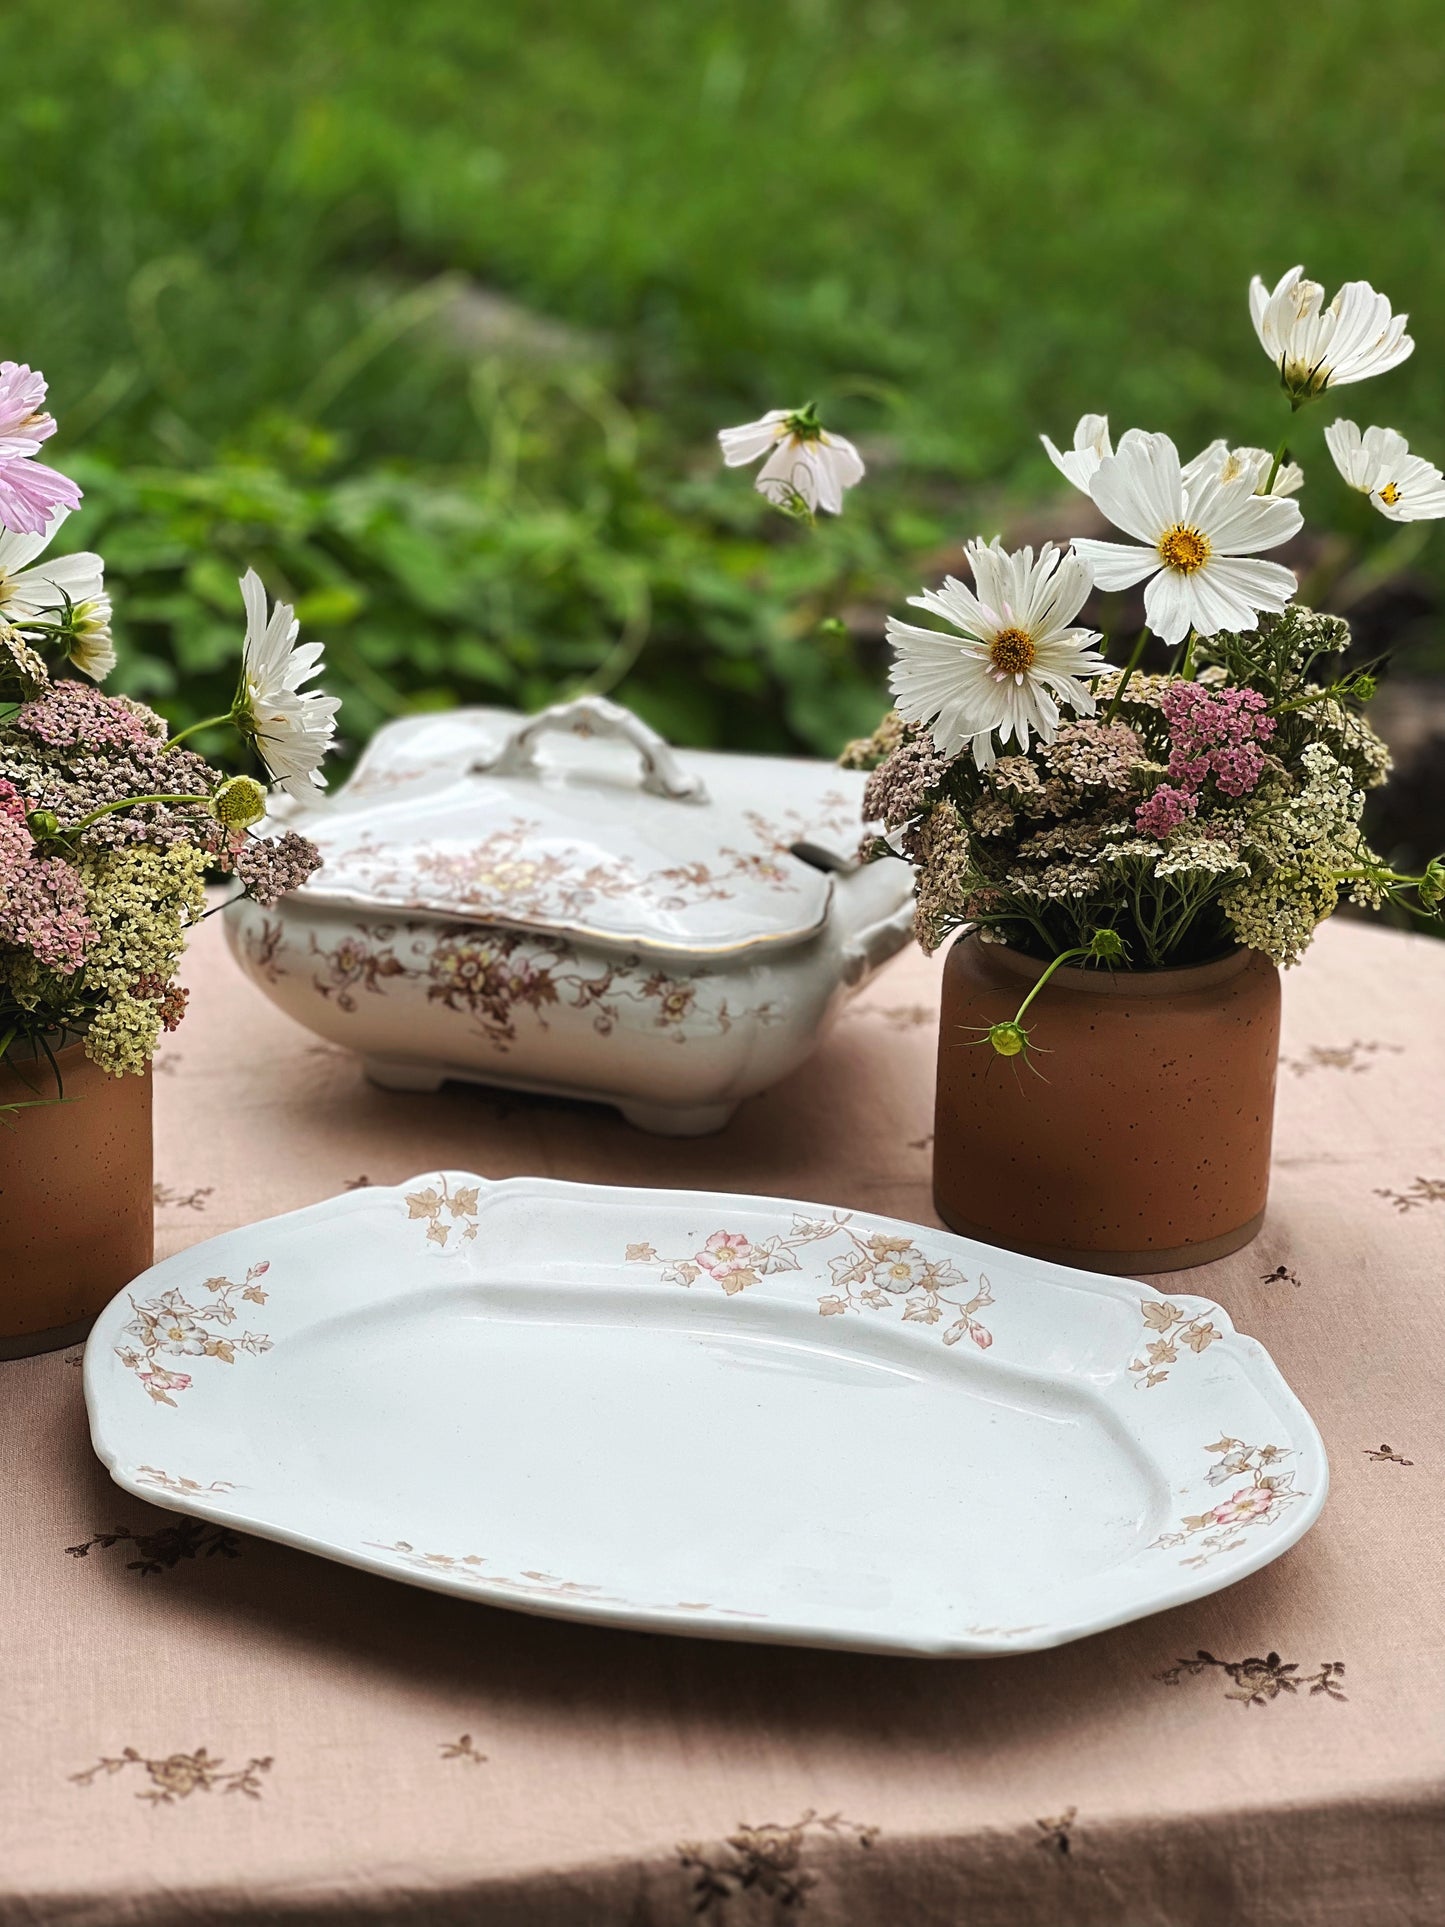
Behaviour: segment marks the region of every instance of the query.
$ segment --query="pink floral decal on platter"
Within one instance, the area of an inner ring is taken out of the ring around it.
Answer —
[[[1178,1362],[1181,1346],[1198,1355],[1224,1336],[1205,1315],[1190,1313],[1168,1300],[1140,1300],[1140,1307],[1145,1329],[1154,1335],[1146,1344],[1142,1354],[1132,1359],[1129,1367],[1138,1389],[1149,1389],[1165,1381],[1171,1366]]]
[[[130,1301],[136,1316],[122,1328],[121,1337],[135,1342],[117,1344],[114,1351],[126,1368],[135,1372],[152,1401],[174,1407],[176,1394],[192,1388],[193,1373],[176,1369],[168,1360],[210,1358],[230,1365],[240,1353],[257,1355],[271,1349],[271,1339],[262,1333],[236,1328],[239,1301],[264,1306],[269,1294],[256,1282],[270,1270],[268,1259],[252,1265],[240,1283],[216,1276],[202,1281],[199,1290],[211,1293],[211,1301],[193,1304],[174,1287],[144,1302]]]
[[[663,1264],[662,1282],[690,1287],[704,1276],[732,1296],[770,1275],[805,1269],[800,1251],[841,1237],[846,1247],[828,1258],[828,1288],[817,1299],[820,1316],[900,1309],[903,1321],[940,1325],[950,1311],[955,1315],[940,1333],[945,1346],[967,1337],[982,1350],[992,1345],[992,1333],[975,1315],[994,1300],[988,1280],[981,1276],[967,1299],[958,1295],[970,1282],[949,1260],[930,1260],[911,1238],[854,1227],[850,1214],[840,1213],[822,1221],[795,1217],[789,1234],[773,1234],[755,1243],[745,1232],[721,1228],[710,1233],[695,1252],[683,1258],[661,1259],[650,1242],[628,1244],[626,1262]]]
[[[1197,1549],[1179,1563],[1196,1569],[1222,1553],[1236,1551],[1247,1542],[1239,1535],[1249,1528],[1276,1521],[1290,1504],[1309,1495],[1295,1489],[1293,1473],[1273,1470],[1294,1453],[1273,1445],[1253,1446],[1232,1437],[1224,1436],[1204,1449],[1217,1457],[1206,1478],[1211,1487],[1233,1486],[1234,1490],[1200,1514],[1183,1516],[1178,1530],[1163,1534],[1153,1542],[1151,1549],[1171,1549],[1190,1543]]]

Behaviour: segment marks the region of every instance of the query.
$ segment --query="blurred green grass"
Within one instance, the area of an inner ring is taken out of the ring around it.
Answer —
[[[81,452],[90,501],[72,536],[110,552],[129,680],[185,721],[224,700],[237,628],[233,573],[253,559],[327,642],[353,739],[399,707],[464,699],[536,703],[580,685],[607,686],[686,740],[833,749],[878,706],[882,663],[875,636],[839,637],[831,620],[911,590],[923,555],[1054,488],[1036,434],[1065,437],[1086,408],[1202,440],[1274,442],[1288,417],[1247,321],[1245,284],[1302,260],[1326,284],[1363,275],[1413,313],[1414,359],[1339,405],[1445,455],[1445,256],[1437,244],[1440,34],[1425,0],[1340,4],[1299,17],[1257,7],[1169,12],[1136,0],[918,6],[895,0],[746,0],[622,6],[597,0],[129,0],[13,1],[0,17],[0,54],[18,75],[0,119],[2,352],[46,367],[62,424],[56,460]],[[810,536],[767,516],[740,478],[716,473],[714,427],[813,394],[875,469],[839,524]],[[435,317],[459,273],[587,333],[574,355],[448,344]],[[1363,548],[1384,533],[1333,478],[1316,413],[1299,418],[1308,514],[1343,526]],[[1433,624],[1410,642],[1418,664],[1445,664]]]

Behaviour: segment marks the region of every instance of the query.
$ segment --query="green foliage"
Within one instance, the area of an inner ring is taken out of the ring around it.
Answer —
[[[248,564],[258,567],[273,594],[295,602],[305,635],[327,643],[326,688],[343,696],[343,747],[355,748],[388,715],[469,701],[533,708],[584,689],[616,693],[666,734],[693,743],[831,752],[877,718],[882,677],[881,649],[855,641],[841,613],[855,601],[897,597],[914,571],[907,546],[930,526],[888,507],[885,491],[844,520],[813,531],[787,525],[737,478],[687,479],[622,458],[586,418],[571,421],[551,396],[549,460],[534,491],[523,463],[498,480],[485,468],[410,470],[397,465],[333,468],[334,452],[313,436],[291,451],[241,455],[198,469],[120,468],[94,455],[74,464],[87,502],[64,530],[62,546],[96,546],[107,558],[121,662],[109,686],[156,702],[178,727],[226,710],[233,694],[242,624],[237,578]]]
[[[86,450],[90,505],[71,535],[108,552],[131,681],[189,717],[224,691],[237,633],[234,575],[252,560],[330,646],[353,740],[397,707],[462,699],[532,703],[580,685],[609,687],[688,740],[834,749],[880,698],[882,655],[817,626],[876,592],[891,601],[919,580],[908,553],[1000,524],[998,504],[958,501],[987,478],[1026,496],[1056,485],[1035,440],[1097,407],[1199,444],[1217,432],[1272,446],[1285,416],[1244,311],[1245,281],[1302,259],[1325,282],[1365,274],[1415,313],[1418,355],[1357,405],[1438,455],[1445,446],[1445,256],[1436,246],[1436,99],[1445,52],[1429,0],[1317,9],[1297,32],[1258,8],[1177,23],[1144,0],[970,0],[948,9],[884,0],[720,0],[622,7],[613,0],[68,0],[14,0],[0,12],[0,54],[17,84],[0,119],[0,161],[11,189],[0,211],[0,351],[46,367],[62,427],[55,458]],[[749,500],[745,478],[715,476],[714,428],[813,394],[841,431],[863,438],[873,472],[837,529],[789,532]],[[573,346],[519,336],[500,361],[450,317],[459,273],[585,331]],[[1335,484],[1314,414],[1300,420],[1312,521],[1351,511],[1366,543],[1381,531]]]

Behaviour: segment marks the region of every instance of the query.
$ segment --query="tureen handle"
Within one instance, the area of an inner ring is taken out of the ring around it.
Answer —
[[[704,803],[709,800],[701,779],[684,768],[666,741],[632,712],[600,696],[586,695],[545,709],[514,729],[494,756],[479,758],[471,764],[471,772],[506,776],[536,773],[536,740],[548,731],[564,731],[581,736],[615,737],[627,741],[641,754],[643,770],[640,786],[645,792],[670,799]]]

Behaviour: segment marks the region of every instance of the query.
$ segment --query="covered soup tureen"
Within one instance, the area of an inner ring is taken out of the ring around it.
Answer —
[[[846,996],[909,938],[912,878],[904,864],[857,864],[863,777],[822,762],[674,750],[628,710],[589,696],[529,718],[486,707],[407,718],[383,728],[336,799],[298,809],[290,819],[322,848],[324,868],[271,911],[239,899],[225,913],[230,944],[242,967],[281,1009],[325,1038],[358,1050],[371,1080],[390,1089],[435,1090],[448,1077],[611,1102],[643,1130],[696,1135],[723,1127],[740,1101],[772,1084],[804,1060]]]

